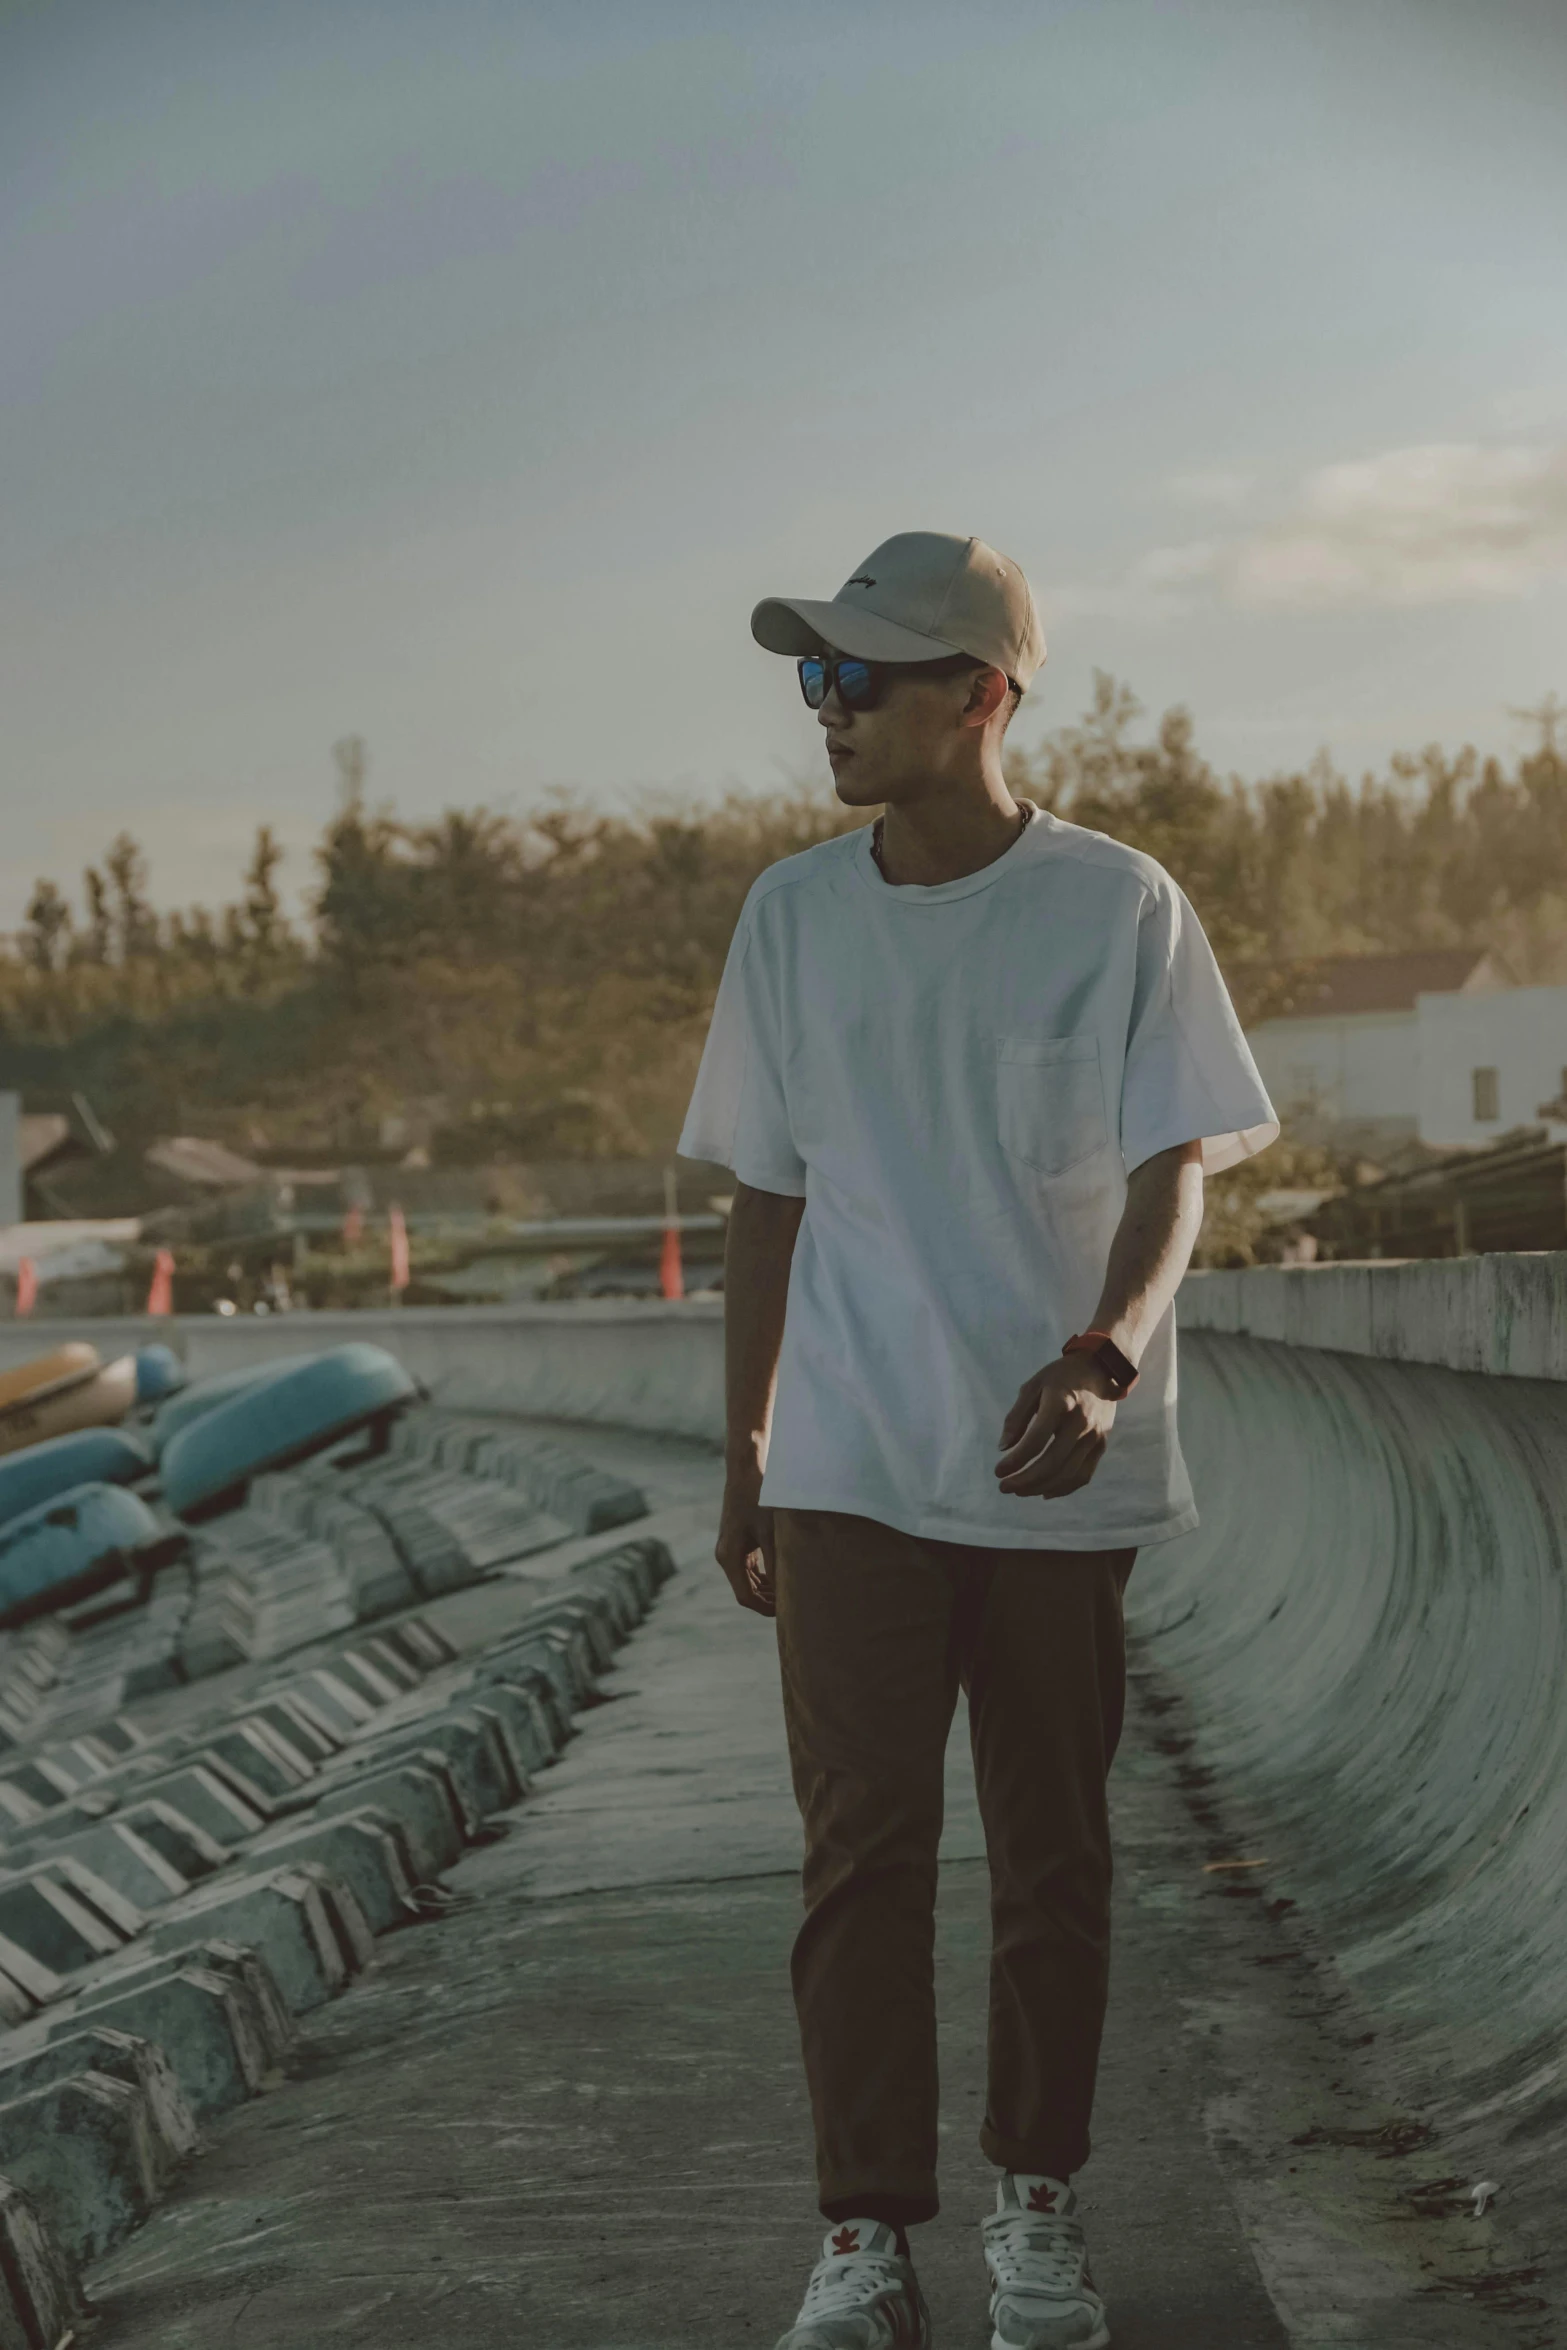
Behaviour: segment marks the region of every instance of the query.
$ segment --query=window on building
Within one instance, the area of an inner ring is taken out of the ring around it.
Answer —
[[[1494,1067],[1479,1067],[1472,1070],[1473,1119],[1476,1123],[1493,1122],[1499,1118],[1499,1071]]]

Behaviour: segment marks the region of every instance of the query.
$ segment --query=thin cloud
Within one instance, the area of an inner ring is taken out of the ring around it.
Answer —
[[[1255,477],[1247,472],[1216,468],[1183,473],[1175,476],[1168,483],[1168,494],[1178,502],[1238,510],[1247,503],[1255,487]]]
[[[1210,594],[1250,607],[1406,606],[1519,598],[1567,572],[1567,441],[1499,444],[1447,443],[1400,449],[1311,472],[1282,516],[1249,534],[1225,540],[1210,537],[1153,549],[1134,565],[1121,591],[1133,602],[1160,601],[1169,609]]]

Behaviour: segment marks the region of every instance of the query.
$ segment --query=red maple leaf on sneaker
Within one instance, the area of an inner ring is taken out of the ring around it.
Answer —
[[[859,2230],[845,2227],[832,2237],[832,2246],[835,2254],[846,2255],[856,2251],[860,2248]]]
[[[1055,2213],[1057,2202],[1057,2189],[1047,2183],[1042,2182],[1030,2187],[1027,2208],[1034,2211],[1050,2214]]]

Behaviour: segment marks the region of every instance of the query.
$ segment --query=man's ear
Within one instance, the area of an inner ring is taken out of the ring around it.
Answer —
[[[998,668],[988,666],[973,672],[962,716],[964,726],[983,727],[1005,703],[1010,692],[1009,682],[1004,672]]]

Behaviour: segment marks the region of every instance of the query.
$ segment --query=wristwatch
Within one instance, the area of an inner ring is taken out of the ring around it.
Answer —
[[[1138,1383],[1139,1371],[1105,1331],[1089,1330],[1068,1338],[1062,1349],[1063,1357],[1078,1353],[1089,1355],[1102,1369],[1109,1383],[1112,1401],[1122,1401]]]

